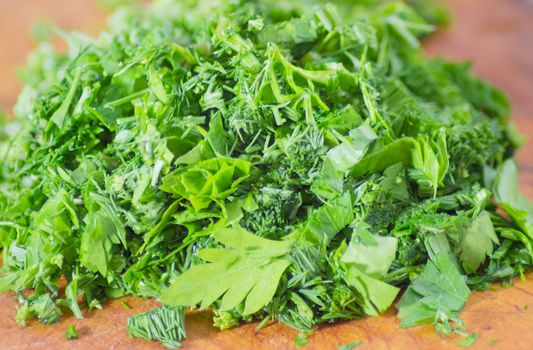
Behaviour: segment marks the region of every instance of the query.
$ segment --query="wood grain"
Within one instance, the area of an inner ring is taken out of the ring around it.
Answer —
[[[533,60],[531,56],[533,45],[533,2],[529,0],[489,0],[469,0],[447,0],[454,12],[455,22],[453,28],[439,33],[424,45],[429,55],[440,55],[461,60],[474,60],[474,70],[508,93],[514,107],[514,120],[523,134],[533,136]],[[125,329],[127,317],[158,305],[155,301],[127,298],[132,310],[125,310],[117,300],[106,304],[103,311],[86,311],[84,320],[76,320],[66,314],[60,323],[50,327],[34,322],[23,330],[14,321],[16,303],[11,292],[0,296],[0,349],[10,350],[35,349],[163,349],[157,344],[128,338]],[[21,87],[14,73],[16,67],[23,64],[27,53],[33,45],[29,37],[31,21],[37,18],[49,17],[62,27],[69,29],[82,29],[93,32],[103,25],[103,12],[96,7],[94,0],[0,0],[0,106],[10,110]],[[533,332],[529,331],[533,323],[533,273],[528,281],[517,281],[512,288],[494,287],[493,291],[473,294],[461,316],[470,330],[478,332],[481,337],[471,349],[529,349],[533,343]],[[325,327],[312,334],[305,349],[335,349],[340,345],[357,340],[363,341],[362,349],[455,349],[454,340],[437,338],[432,327],[399,329],[395,312],[391,309],[383,316],[341,323]],[[293,349],[296,332],[278,323],[271,324],[258,332],[252,324],[221,332],[212,327],[209,312],[198,312],[187,315],[188,338],[184,343],[183,349]],[[521,185],[525,193],[533,199],[533,145],[530,141],[518,155],[521,171]],[[65,329],[72,322],[79,329],[80,337],[77,341],[65,341]]]
[[[84,320],[75,320],[67,314],[60,323],[48,327],[33,321],[25,330],[21,328],[13,321],[15,302],[10,295],[0,296],[0,349],[11,350],[40,349],[122,349],[126,350],[163,349],[160,345],[142,340],[128,338],[125,329],[127,317],[152,308],[157,305],[154,301],[145,301],[135,298],[127,298],[128,304],[133,308],[126,310],[117,300],[106,304],[103,310],[86,312]],[[526,282],[519,281],[511,288],[496,286],[494,291],[472,294],[461,316],[470,331],[479,332],[479,339],[471,349],[485,349],[496,341],[495,349],[530,349],[533,339],[530,328],[533,323],[533,276]],[[315,350],[337,349],[341,345],[357,340],[364,342],[360,349],[422,350],[427,349],[456,349],[455,342],[457,338],[445,339],[436,337],[434,329],[430,327],[419,327],[404,329],[398,329],[398,321],[392,309],[382,316],[340,323],[322,328],[309,336],[309,344],[302,349]],[[211,316],[209,312],[198,312],[187,315],[187,327],[188,337],[183,345],[182,350],[226,350],[243,349],[266,350],[295,349],[294,339],[298,332],[278,323],[274,323],[259,331],[255,330],[255,323],[221,332],[211,326]],[[75,341],[65,341],[65,330],[69,323],[75,324],[81,337]]]

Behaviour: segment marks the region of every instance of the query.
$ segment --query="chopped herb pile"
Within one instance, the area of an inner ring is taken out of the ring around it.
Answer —
[[[67,53],[55,53],[47,43],[30,56],[24,75],[26,84],[15,110],[15,120],[4,121],[0,136],[0,247],[4,253],[0,291],[18,291],[22,305],[16,317],[21,325],[32,316],[48,324],[60,319],[64,307],[82,319],[82,308],[101,308],[105,300],[131,294],[159,299],[166,306],[128,320],[130,335],[160,341],[175,348],[185,336],[184,307],[214,308],[214,324],[222,329],[253,320],[278,320],[306,334],[321,324],[379,314],[390,307],[402,287],[407,289],[397,306],[402,325],[434,324],[441,333],[462,332],[458,315],[472,290],[486,289],[494,281],[510,282],[533,264],[533,205],[517,190],[517,167],[512,157],[522,140],[508,123],[509,106],[503,94],[472,75],[467,65],[423,57],[418,38],[434,30],[415,10],[400,2],[368,1],[321,5],[321,1],[197,1],[157,0],[150,6],[119,9],[97,39],[78,33],[63,34],[70,47]],[[443,13],[414,0],[428,20],[443,22]],[[27,299],[21,296],[26,288],[34,291]],[[66,279],[66,293],[58,292]]]

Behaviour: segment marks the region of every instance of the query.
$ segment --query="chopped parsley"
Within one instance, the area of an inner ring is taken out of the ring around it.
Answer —
[[[165,306],[128,319],[129,335],[159,341],[173,349],[185,338],[185,308],[214,308],[214,324],[223,329],[254,320],[278,320],[302,332],[296,343],[305,344],[305,335],[322,324],[380,314],[390,308],[402,287],[408,289],[397,305],[402,326],[433,324],[441,334],[465,334],[458,317],[472,290],[487,289],[495,280],[507,283],[533,265],[533,205],[517,190],[517,165],[511,157],[521,142],[509,120],[509,105],[503,93],[473,76],[468,65],[424,57],[418,38],[434,31],[434,25],[448,19],[442,9],[421,1],[395,2],[387,1],[343,2],[258,0],[177,1],[156,0],[150,5],[121,8],[111,17],[108,28],[95,38],[77,33],[63,33],[70,50],[58,54],[45,42],[31,56],[22,77],[26,80],[12,119],[0,122],[0,248],[3,252],[0,292],[34,290],[34,295],[22,301],[16,320],[21,324],[34,317],[47,324],[58,321],[66,307],[79,319],[84,307],[100,309],[107,299],[130,295],[159,299]],[[476,340],[473,335],[462,342],[467,345]],[[66,279],[65,293],[57,292]]]

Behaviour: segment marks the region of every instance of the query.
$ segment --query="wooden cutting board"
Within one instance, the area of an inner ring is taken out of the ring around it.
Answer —
[[[514,120],[523,134],[533,136],[533,6],[532,0],[447,0],[453,11],[455,22],[451,29],[443,31],[424,44],[430,55],[441,54],[454,59],[473,59],[476,72],[507,92],[514,106]],[[126,333],[126,321],[129,316],[155,307],[158,303],[127,297],[131,309],[127,310],[117,301],[110,302],[100,311],[85,312],[85,320],[75,320],[67,314],[59,324],[48,327],[33,321],[27,328],[20,328],[14,321],[16,306],[13,294],[0,295],[0,350],[27,349],[163,349],[160,345],[140,340],[129,339]],[[0,106],[7,110],[11,109],[20,88],[14,73],[16,67],[22,65],[32,44],[29,39],[30,23],[37,18],[50,17],[63,28],[84,30],[95,33],[103,24],[104,13],[95,6],[96,0],[0,0]],[[472,294],[461,316],[470,331],[479,333],[479,338],[472,349],[531,349],[533,342],[533,272],[529,281],[517,281],[511,289],[495,285],[493,291]],[[339,345],[362,340],[361,349],[454,349],[456,338],[446,340],[435,336],[434,328],[428,327],[399,329],[395,312],[391,309],[383,316],[341,323],[325,327],[309,336],[309,344],[303,349],[337,349]],[[271,324],[257,332],[253,324],[221,332],[212,328],[209,311],[187,315],[188,338],[183,345],[183,349],[293,349],[296,332],[278,323]],[[521,185],[524,192],[533,199],[533,143],[529,142],[518,155],[521,171]],[[65,329],[71,323],[75,324],[81,337],[75,341],[65,341]]]

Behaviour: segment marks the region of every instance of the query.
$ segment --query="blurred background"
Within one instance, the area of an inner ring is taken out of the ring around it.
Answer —
[[[533,62],[533,0],[442,0],[451,11],[452,23],[448,28],[443,28],[435,35],[426,40],[424,45],[429,55],[440,55],[455,60],[472,60],[475,72],[506,92],[510,99],[513,107],[513,117],[521,133],[529,136],[530,140],[526,148],[533,149]],[[43,35],[44,23],[52,23],[66,30],[79,30],[95,35],[105,24],[106,17],[114,5],[133,0],[0,0],[0,110],[9,114],[15,102],[21,86],[16,74],[17,68],[23,66],[28,52],[38,44],[35,38]],[[522,182],[526,184],[524,190],[533,198],[533,160],[528,151],[522,151],[518,156],[522,169]]]

